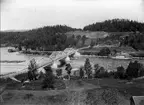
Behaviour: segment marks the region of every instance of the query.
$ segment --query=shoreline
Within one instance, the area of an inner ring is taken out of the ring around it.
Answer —
[[[0,63],[21,63],[27,61],[25,60],[15,60],[11,61],[7,60],[3,60],[1,61],[0,59]]]

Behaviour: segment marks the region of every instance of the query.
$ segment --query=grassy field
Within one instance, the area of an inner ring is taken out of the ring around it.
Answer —
[[[107,46],[99,46],[101,47],[97,46],[99,47],[88,48],[81,50],[84,51],[95,52],[99,52],[102,48],[107,47],[111,50],[111,51],[115,50],[119,52],[121,51],[126,52],[135,52],[135,50],[133,48],[129,47],[124,47],[110,46],[109,47]]]
[[[122,80],[110,78],[82,79],[77,79],[73,78],[70,80],[63,80],[57,79],[55,84],[55,90],[46,89],[42,89],[42,80],[37,80],[26,84],[23,88],[22,85],[23,84],[8,80],[9,84],[7,84],[7,88],[3,94],[4,103],[0,103],[0,105],[130,105],[129,100],[131,96],[137,96],[144,95],[144,79],[131,81],[126,80]]]
[[[98,31],[94,32],[86,31],[72,31],[65,33],[65,34],[69,36],[74,35],[76,36],[81,35],[79,36],[87,35],[85,36],[92,39],[103,38],[104,38],[109,35],[107,32]]]
[[[130,82],[126,80],[113,79],[105,78],[103,79],[99,79],[99,85],[102,87],[106,87],[118,89],[120,91],[125,94],[127,94],[131,96],[137,96],[144,95],[144,79],[140,80],[137,80]],[[95,79],[91,80],[84,80],[85,82],[90,83],[94,85],[97,85],[98,83],[98,79]]]
[[[101,88],[97,85],[90,83],[90,80],[86,82],[83,80],[73,80],[69,81],[65,81],[66,87],[67,87],[66,89],[58,90],[50,90],[42,91],[22,90],[7,90],[3,93],[4,103],[1,103],[1,105],[130,105],[129,102],[129,97],[125,96],[120,92],[117,89],[105,87],[101,87]]]

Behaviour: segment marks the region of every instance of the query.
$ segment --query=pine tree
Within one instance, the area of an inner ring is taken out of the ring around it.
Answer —
[[[88,79],[89,78],[92,76],[92,67],[88,58],[87,58],[84,65],[84,69],[86,73]]]

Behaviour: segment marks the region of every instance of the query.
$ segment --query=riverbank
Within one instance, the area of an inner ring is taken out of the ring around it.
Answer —
[[[85,50],[80,50],[79,53],[83,56],[93,57],[104,58],[112,58],[109,56],[99,56],[98,53],[100,52],[96,51],[93,51],[89,50],[91,51]],[[33,55],[43,55],[41,56],[47,55],[51,55],[53,51],[21,51],[20,53],[24,54]],[[134,53],[129,53],[130,55],[134,55],[136,56],[131,56],[131,59],[142,60],[144,59],[144,55],[143,57],[144,52],[132,52]]]
[[[53,51],[20,51],[21,54],[25,54],[34,55],[51,55]]]

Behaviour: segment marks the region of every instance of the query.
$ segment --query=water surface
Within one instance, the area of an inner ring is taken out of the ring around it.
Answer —
[[[21,54],[17,52],[11,53],[8,52],[8,47],[2,47],[4,48],[0,48],[1,57],[0,60],[3,61],[5,60],[10,61],[24,61],[26,62],[16,63],[7,63],[2,62],[0,63],[1,65],[0,67],[1,73],[5,73],[21,70],[27,67],[29,63],[29,62],[33,57],[34,59],[35,57],[36,61],[40,61],[44,56],[38,55],[29,55]],[[78,58],[70,61],[72,62],[70,62],[73,68],[80,68],[78,67],[83,66],[86,58],[89,58],[92,65],[93,66],[94,64],[98,64],[108,70],[116,70],[117,67],[121,65],[125,68],[127,68],[128,64],[129,64],[130,60],[115,60],[107,58],[100,58],[94,57],[84,56],[80,55],[82,56],[76,57]],[[144,64],[144,60],[140,60],[138,61]]]

